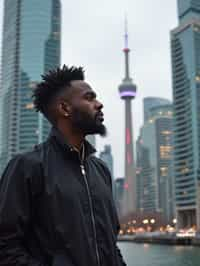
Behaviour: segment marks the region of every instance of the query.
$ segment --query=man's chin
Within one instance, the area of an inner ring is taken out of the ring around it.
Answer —
[[[107,130],[105,126],[103,125],[102,129],[96,134],[98,134],[103,137],[106,137],[107,135]]]
[[[106,127],[102,124],[98,126],[97,126],[93,129],[89,130],[87,133],[87,135],[91,135],[96,134],[101,136],[104,137],[107,135],[107,131]]]

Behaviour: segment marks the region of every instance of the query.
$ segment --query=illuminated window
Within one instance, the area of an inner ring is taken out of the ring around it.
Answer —
[[[171,135],[172,133],[172,131],[170,131],[164,130],[166,131],[162,131],[161,134],[166,135]]]
[[[188,173],[189,172],[189,168],[185,167],[181,169],[181,173],[184,174]]]
[[[172,117],[173,113],[172,111],[168,111],[167,113],[170,117],[171,115]]]
[[[60,32],[55,32],[57,31],[53,32],[53,35],[56,37],[60,36]]]
[[[29,103],[25,105],[27,106],[24,108],[29,109],[33,109],[34,108],[34,104],[33,103]]]
[[[32,81],[29,83],[29,88],[34,89],[36,88],[37,84],[36,82]]]
[[[161,159],[170,159],[171,157],[172,150],[172,146],[160,146],[160,155]]]
[[[139,175],[140,174],[142,169],[141,168],[137,168],[136,170],[136,174]]]
[[[195,79],[197,82],[200,82],[200,76],[196,76]]]
[[[199,32],[200,32],[200,28],[199,27],[194,25],[193,28],[194,31]]]
[[[168,167],[162,167],[161,166],[160,171],[161,176],[167,176],[168,174]]]

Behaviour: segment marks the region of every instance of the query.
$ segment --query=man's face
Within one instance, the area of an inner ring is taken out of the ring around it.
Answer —
[[[102,111],[103,105],[96,98],[96,94],[92,89],[86,82],[77,80],[78,81],[72,81],[69,90],[68,100],[71,111],[69,118],[73,126],[79,130],[85,135],[92,134],[99,134],[103,136],[106,134],[106,129],[104,125],[103,126],[104,116]]]

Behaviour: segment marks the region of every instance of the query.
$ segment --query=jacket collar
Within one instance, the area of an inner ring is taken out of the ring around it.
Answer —
[[[60,145],[65,152],[70,152],[74,151],[74,150],[73,146],[69,144],[62,134],[56,127],[52,127],[51,131],[49,135],[49,138],[53,138],[56,139],[57,143]],[[86,140],[84,140],[85,150],[85,157],[87,157],[92,154],[96,152],[96,149]]]

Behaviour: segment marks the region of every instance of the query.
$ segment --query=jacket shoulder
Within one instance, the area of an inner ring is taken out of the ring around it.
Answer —
[[[43,143],[36,146],[31,150],[27,152],[17,154],[9,161],[2,175],[2,180],[13,180],[14,182],[18,180],[21,183],[28,183],[31,187],[32,194],[38,194],[42,190],[43,178],[42,164],[44,149],[45,151],[45,143]]]
[[[46,142],[41,143],[36,145],[30,150],[26,152],[17,154],[12,160],[18,160],[22,161],[28,166],[35,166],[41,164],[43,160],[45,152],[48,148],[49,144],[47,140]]]

